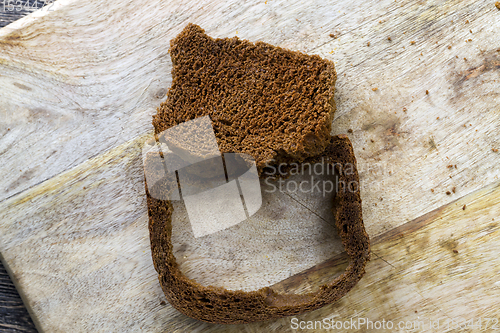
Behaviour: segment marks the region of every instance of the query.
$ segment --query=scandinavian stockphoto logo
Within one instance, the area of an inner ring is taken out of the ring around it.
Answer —
[[[175,126],[146,141],[142,150],[142,155],[147,186],[150,195],[154,198],[162,200],[183,200],[192,227],[193,233],[196,238],[224,230],[245,220],[257,212],[262,204],[261,190],[255,160],[247,154],[233,153],[220,153],[209,116],[204,116]]]

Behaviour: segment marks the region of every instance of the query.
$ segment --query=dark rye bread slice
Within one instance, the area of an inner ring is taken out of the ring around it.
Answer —
[[[172,230],[171,220],[173,209],[170,201],[155,199],[149,195],[147,183],[146,188],[149,218],[149,226],[152,254],[154,265],[159,275],[159,281],[166,296],[171,305],[181,312],[193,318],[208,322],[229,324],[254,322],[298,314],[316,309],[340,299],[358,282],[365,272],[364,268],[370,256],[369,238],[363,225],[359,187],[359,181],[354,153],[349,139],[344,135],[329,137],[326,148],[320,156],[306,158],[304,163],[318,163],[325,161],[334,167],[338,173],[340,188],[333,198],[333,211],[338,231],[350,261],[349,265],[344,273],[330,282],[320,287],[318,292],[300,295],[290,294],[278,294],[270,286],[252,292],[230,291],[220,287],[204,286],[188,278],[181,272],[175,259],[171,240]]]
[[[155,133],[159,134],[166,129],[192,119],[208,115],[212,121],[220,152],[241,152],[254,157],[260,175],[265,165],[302,161],[306,158],[320,154],[326,148],[335,109],[334,94],[336,74],[333,62],[321,58],[288,50],[261,42],[253,43],[235,38],[212,39],[197,25],[189,24],[171,43],[169,52],[173,63],[173,81],[165,102],[161,104],[153,118]]]

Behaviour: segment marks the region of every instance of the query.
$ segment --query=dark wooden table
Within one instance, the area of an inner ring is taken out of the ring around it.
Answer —
[[[37,332],[35,327],[21,299],[4,266],[0,262],[0,332]],[[0,28],[1,28],[18,19],[42,7],[45,2],[34,0],[24,0],[18,1],[0,0]],[[3,51],[0,46],[0,53]]]
[[[0,264],[0,332],[37,332],[37,331],[20,297],[1,262]]]

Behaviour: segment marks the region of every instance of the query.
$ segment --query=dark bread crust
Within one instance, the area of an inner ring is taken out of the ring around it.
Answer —
[[[339,176],[339,184],[345,184],[334,196],[334,214],[338,231],[350,261],[349,266],[343,274],[332,281],[320,287],[319,292],[300,295],[278,294],[269,287],[250,292],[230,291],[223,288],[210,286],[206,287],[188,278],[180,271],[173,253],[171,238],[172,229],[171,220],[173,209],[171,202],[166,200],[159,200],[151,197],[146,186],[149,220],[149,226],[152,255],[155,268],[159,275],[159,281],[166,296],[171,305],[181,312],[193,318],[208,322],[229,324],[254,322],[298,314],[316,309],[340,299],[358,282],[365,272],[364,268],[370,257],[369,238],[363,225],[359,187],[359,181],[354,153],[349,139],[344,135],[329,138],[325,151],[319,156],[308,158],[304,162],[317,163],[323,160],[335,167]]]
[[[336,74],[333,62],[319,57],[285,49],[262,42],[253,43],[236,38],[212,39],[198,25],[188,24],[184,30],[173,40],[169,51],[173,65],[173,80],[166,99],[152,118],[156,134],[189,120],[208,115],[212,121],[220,152],[236,152],[248,154],[254,158],[260,175],[266,164],[294,162],[301,162],[306,158],[318,155],[325,149],[330,133],[335,108],[334,97]]]

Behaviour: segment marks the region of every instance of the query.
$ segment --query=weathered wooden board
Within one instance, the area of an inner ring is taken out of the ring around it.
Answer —
[[[50,11],[39,11],[0,30],[0,172],[5,175],[0,182],[0,250],[40,328],[50,331],[180,330],[231,330],[194,321],[159,303],[163,298],[151,263],[146,225],[147,218],[138,143],[151,126],[151,117],[171,83],[168,43],[189,21],[199,24],[213,37],[237,36],[319,55],[334,61],[339,75],[336,99],[338,107],[332,133],[345,133],[350,129],[360,171],[365,225],[378,244],[373,248],[374,258],[362,283],[339,303],[302,317],[315,318],[328,314],[348,319],[355,312],[386,319],[413,318],[413,308],[418,306],[418,315],[432,317],[452,309],[459,315],[491,315],[485,307],[498,304],[484,289],[493,281],[490,269],[498,269],[495,244],[489,236],[475,239],[469,248],[482,283],[471,291],[466,288],[474,277],[457,272],[436,286],[435,276],[456,268],[440,250],[441,238],[459,234],[454,227],[469,225],[467,215],[439,215],[455,206],[455,199],[482,202],[467,240],[497,228],[485,223],[485,205],[498,203],[497,188],[484,187],[498,182],[500,137],[496,129],[500,121],[499,93],[500,71],[500,13],[490,1],[443,2],[371,1],[361,3],[317,1],[215,2],[152,2],[143,0],[95,2],[58,1]],[[205,283],[217,283],[236,288],[281,283],[277,288],[311,290],[327,275],[310,272],[302,285],[294,275],[341,251],[324,206],[305,196],[268,196],[265,208],[271,214],[240,228],[239,252],[246,238],[254,240],[253,246],[227,261],[231,246],[218,246],[215,257],[205,241],[181,236],[176,246],[183,271]],[[244,326],[247,331],[290,327],[289,318],[273,322]],[[419,244],[422,230],[430,230],[429,253],[408,244]],[[318,266],[333,274],[343,267],[342,257]],[[443,266],[438,271],[414,272],[423,265],[436,262]],[[403,239],[383,238],[399,230],[405,235]],[[481,261],[479,253],[489,252],[491,262]],[[199,272],[214,272],[214,266],[224,279]],[[219,234],[209,244],[225,244]],[[452,297],[456,285],[463,286],[458,297]],[[278,235],[277,229],[287,225],[293,226]],[[439,208],[427,218],[422,215]],[[294,245],[288,240],[300,238]]]
[[[159,331],[175,317],[184,318],[170,307],[162,307],[159,302],[164,299],[152,264],[149,242],[142,162],[141,138],[124,144],[77,167],[0,203],[0,233],[2,237],[0,251],[43,331],[49,332],[72,329],[120,331],[142,327],[150,331]],[[322,262],[344,251],[331,221],[327,221],[284,194],[266,194],[263,190],[263,208],[250,219],[226,231],[195,239],[185,212],[179,205],[173,220],[174,249],[183,270],[189,276],[206,285],[219,285],[234,289],[257,289],[266,285],[274,284]],[[158,311],[165,317],[157,321]],[[59,318],[64,311],[64,319]]]
[[[338,105],[334,133],[345,132],[349,128],[355,130],[353,138],[365,186],[376,186],[375,191],[365,191],[365,215],[381,222],[376,225],[382,232],[394,224],[385,217],[406,207],[400,221],[408,221],[451,200],[444,193],[454,185],[462,196],[493,181],[496,175],[486,171],[496,165],[499,156],[491,151],[499,144],[494,125],[499,121],[498,72],[498,11],[489,1],[435,2],[417,5],[412,1],[376,1],[364,3],[310,1],[301,3],[273,1],[240,5],[235,2],[117,2],[56,3],[53,10],[35,19],[29,16],[1,30],[1,89],[0,96],[2,162],[0,172],[10,175],[1,180],[2,198],[11,196],[151,129],[150,119],[170,83],[170,61],[167,51],[168,42],[190,21],[200,24],[214,37],[237,36],[254,40],[261,40],[285,47],[319,54],[336,62],[339,75],[336,100]],[[391,188],[392,198],[386,198],[386,203],[398,200],[399,205],[373,208],[384,188]],[[445,168],[450,163],[459,167],[455,171]],[[340,35],[336,40],[328,36],[331,31]],[[21,152],[32,161],[28,166]],[[454,178],[448,180],[450,171],[455,172]]]
[[[225,326],[205,324],[184,316],[166,304],[151,262],[147,230],[147,213],[144,201],[140,145],[137,139],[110,151],[0,204],[1,231],[2,239],[0,250],[23,294],[28,306],[42,331],[161,331],[258,331],[264,329],[291,330],[291,318],[249,325]],[[412,321],[419,319],[425,322],[440,320],[442,325],[454,318],[495,318],[498,292],[498,220],[500,209],[500,182],[495,183],[390,231],[373,238],[373,259],[367,267],[367,274],[352,292],[335,304],[302,316],[298,320],[322,320],[330,317],[345,320],[367,318],[371,320]],[[345,257],[333,248],[333,259],[320,263],[325,258],[317,253],[331,248],[331,244],[324,242],[325,234],[313,236],[306,241],[289,242],[285,251],[281,250],[279,230],[272,228],[280,225],[280,219],[256,219],[230,234],[234,238],[248,236],[247,228],[259,228],[267,237],[254,237],[244,246],[238,247],[237,257],[257,253],[270,256],[274,265],[268,265],[269,258],[247,260],[246,265],[257,265],[253,269],[283,281],[270,281],[276,289],[285,292],[314,289],[323,281],[341,272],[345,265]],[[206,283],[218,272],[227,286],[238,279],[258,280],[236,265],[236,272],[224,271],[224,263],[220,264],[221,252],[233,250],[232,244],[220,242],[229,236],[219,234],[219,242],[208,248],[196,249],[192,238],[186,244],[195,250],[182,249],[183,232],[189,233],[182,224],[182,219],[175,219],[176,254],[180,261],[195,268],[185,270],[188,275]],[[331,224],[327,221],[304,216],[308,212],[292,206],[287,209],[288,232],[316,223],[316,228],[325,231]],[[300,274],[308,255],[314,255],[318,265]],[[332,231],[329,243],[340,244]],[[222,257],[227,263],[238,262],[237,258]],[[264,213],[276,214],[275,207],[270,211],[264,206]],[[222,269],[205,277],[206,273],[215,268]],[[295,275],[287,278],[290,267]],[[293,259],[286,254],[301,254]],[[268,237],[279,242],[267,241]]]
[[[291,318],[271,322],[227,327],[206,324],[187,318],[166,304],[151,262],[147,229],[147,211],[144,203],[140,138],[110,151],[0,204],[1,234],[0,252],[21,289],[28,306],[42,331],[144,331],[229,330],[290,329]],[[367,274],[356,288],[338,303],[299,317],[303,320],[320,320],[330,316],[348,321],[353,316],[374,320],[411,321],[421,318],[431,320],[459,318],[494,317],[497,301],[498,246],[496,240],[500,231],[497,220],[500,212],[500,181],[372,239],[374,259],[367,267]],[[283,292],[311,290],[327,279],[340,273],[345,266],[345,259],[338,248],[340,244],[329,222],[282,198],[287,206],[285,216],[269,220],[265,214],[276,214],[276,204],[267,207],[266,199],[260,215],[225,234],[217,234],[211,239],[193,239],[188,226],[178,214],[173,222],[176,254],[187,275],[205,284],[220,283],[238,288],[237,282],[245,281],[256,288],[271,284]],[[253,236],[244,246],[233,247],[236,239],[247,237],[251,228],[258,228],[264,237]],[[306,239],[283,244],[284,239],[298,236],[298,228]],[[263,283],[255,273],[275,279]],[[330,260],[325,260],[323,252],[331,251]],[[234,265],[234,271],[224,270],[229,265]],[[256,253],[267,258],[250,257]],[[280,225],[285,219],[288,226]],[[235,257],[227,256],[235,251]]]
[[[352,319],[356,322],[361,318],[366,318],[372,321],[393,321],[395,330],[381,330],[382,331],[444,332],[451,331],[492,331],[498,329],[500,321],[498,310],[498,296],[500,283],[498,278],[500,245],[498,239],[500,232],[499,222],[500,210],[500,182],[496,182],[480,190],[422,216],[417,219],[374,238],[372,248],[375,258],[367,267],[367,273],[354,290],[335,304],[299,317],[303,321],[314,321],[332,317],[337,320],[348,321]],[[310,280],[322,279],[328,273],[334,271],[337,263],[342,258],[334,258],[330,262],[305,272]],[[277,286],[287,291],[286,285],[297,281],[284,281]],[[352,331],[365,332],[367,327],[358,327]],[[404,330],[399,330],[397,326],[401,321],[403,326]],[[482,319],[482,329],[478,325],[478,319]],[[473,328],[470,320],[474,320]]]

